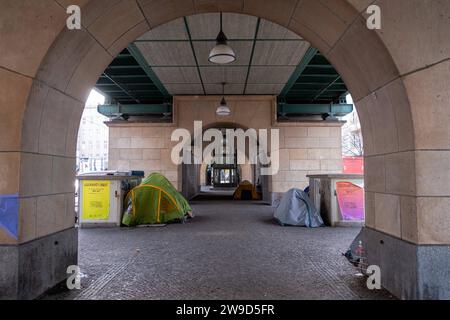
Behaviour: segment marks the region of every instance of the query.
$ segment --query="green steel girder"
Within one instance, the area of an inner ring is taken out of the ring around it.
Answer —
[[[324,88],[318,92],[314,98],[313,97],[313,101],[315,101],[323,94],[329,89],[338,81],[342,78],[341,77],[339,74],[337,77]]]
[[[303,58],[297,67],[280,94],[282,97],[287,95],[287,94],[290,90],[295,84],[298,79],[313,58],[317,53],[318,50],[312,47],[309,47]]]
[[[344,82],[338,73],[323,55],[315,49],[310,48],[302,59],[278,98],[279,102],[290,104],[327,104],[340,102],[339,97],[348,91]]]
[[[138,69],[138,70],[142,69],[142,67],[138,65],[114,65],[112,64],[108,66],[107,69]]]
[[[125,94],[130,98],[137,103],[140,103],[140,100],[122,85],[113,79],[111,78],[112,77],[105,72],[103,74],[104,78],[105,77],[112,83],[121,91],[118,92],[122,92]]]
[[[130,75],[124,74],[126,75],[115,75],[115,78],[126,79],[130,79],[132,80],[137,78],[141,80],[140,81],[143,79],[148,79],[148,76],[146,74],[142,74]],[[100,77],[100,79],[104,79],[105,78],[102,74]]]
[[[281,104],[281,102],[278,106],[278,113],[285,115],[293,114],[310,115],[317,115],[328,114],[338,116],[343,116],[352,112],[353,110],[353,104]]]
[[[127,115],[138,116],[159,114],[168,113],[172,112],[172,107],[168,104],[136,104],[134,105],[130,104],[126,105],[116,104],[111,105],[98,105],[98,111],[99,113],[108,117],[118,116],[123,115]]]
[[[142,54],[135,44],[134,45],[133,43],[129,45],[128,50],[130,53],[138,63],[139,65],[153,82],[155,85],[166,98],[170,98],[171,96],[162,83],[153,71],[151,67],[148,64],[146,60],[142,55]]]
[[[146,43],[169,42],[189,42],[189,40],[187,39],[180,38],[178,39],[146,39],[136,40],[133,42],[138,43]],[[301,39],[278,38],[267,38],[261,39],[257,38],[256,41],[259,42],[274,42],[278,41],[289,42],[300,42],[305,41],[307,40]],[[226,40],[229,42],[250,42],[256,39],[252,38],[246,38],[238,39],[234,38],[230,38]],[[192,39],[192,42],[216,42],[216,38],[210,38],[208,39]]]

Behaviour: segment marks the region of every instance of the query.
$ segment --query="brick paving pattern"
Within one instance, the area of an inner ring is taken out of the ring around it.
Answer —
[[[81,229],[80,234],[80,266],[82,273],[82,290],[76,291],[53,290],[45,295],[41,299],[236,299],[393,299],[386,290],[370,291],[365,287],[365,278],[357,277],[357,270],[342,255],[359,232],[359,228],[326,228],[312,229],[292,227],[280,227],[272,221],[273,208],[259,203],[216,200],[192,202],[197,218],[185,224],[175,224],[164,227],[107,229]]]

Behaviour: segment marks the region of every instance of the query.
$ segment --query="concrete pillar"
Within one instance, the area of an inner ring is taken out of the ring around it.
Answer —
[[[329,123],[319,123],[315,124],[307,123],[277,123],[275,128],[280,129],[280,171],[275,175],[271,177],[271,183],[272,203],[276,202],[282,197],[283,193],[293,188],[305,189],[309,184],[309,180],[306,176],[313,174],[342,173],[343,166],[342,159],[342,128],[343,122]]]
[[[450,4],[446,2],[435,2],[430,6],[425,1],[376,1],[382,10],[383,28],[377,32],[378,40],[363,43],[362,39],[370,36],[363,19],[356,20],[343,36],[328,52],[329,57],[344,78],[354,96],[360,117],[365,145],[366,224],[362,237],[367,246],[369,262],[380,266],[382,271],[382,285],[399,297],[409,299],[450,298],[450,269],[448,264],[450,253],[449,231],[450,227],[449,205],[450,185],[449,167],[450,159],[450,133],[448,123],[450,119],[450,110],[447,103],[448,97],[449,66],[448,59],[450,52],[448,42],[442,43],[438,39],[448,37],[448,22],[442,12],[450,12]],[[419,23],[410,23],[414,16]]]

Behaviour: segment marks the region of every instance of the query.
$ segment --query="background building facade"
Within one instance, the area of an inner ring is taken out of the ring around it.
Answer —
[[[108,128],[104,123],[107,119],[106,117],[98,113],[97,108],[98,104],[104,103],[105,99],[101,94],[94,90],[93,90],[90,95],[85,107],[82,117],[78,134],[77,147],[77,172],[82,173],[108,170],[108,150],[109,140]]]

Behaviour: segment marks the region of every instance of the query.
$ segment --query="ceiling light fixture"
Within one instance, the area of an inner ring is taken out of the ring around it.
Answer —
[[[219,116],[229,116],[231,113],[231,109],[229,108],[225,99],[224,92],[225,83],[222,83],[223,89],[223,96],[219,106],[218,107],[216,111],[216,114]]]
[[[223,22],[222,13],[220,13],[220,31],[216,39],[216,45],[211,51],[209,55],[209,61],[216,64],[227,64],[236,61],[236,56],[233,50],[227,43],[227,38],[223,31]]]

